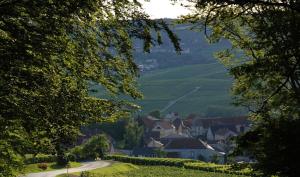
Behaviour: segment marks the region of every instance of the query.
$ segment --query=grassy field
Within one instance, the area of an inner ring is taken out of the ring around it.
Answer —
[[[47,164],[48,168],[45,170],[41,170],[43,169],[38,168],[38,164],[32,164],[26,165],[24,169],[24,173],[34,173],[38,172],[49,171],[61,169],[65,168],[66,167],[59,166],[55,163],[44,163]],[[81,166],[82,165],[78,162],[72,162],[70,163],[71,167],[69,168],[72,168]]]
[[[130,164],[122,163],[116,163],[111,166],[90,171],[93,177],[201,177],[244,177],[242,176],[227,174],[210,172],[206,172],[197,170],[193,170],[175,167],[159,166],[138,166]],[[79,176],[79,173],[74,173],[76,174],[71,175],[72,177]],[[59,177],[67,177],[67,175],[59,175]]]
[[[178,112],[182,115],[187,115],[191,113],[196,113],[209,116],[227,116],[244,114],[238,109],[231,105],[232,101],[230,94],[230,89],[232,84],[232,80],[223,65],[216,63],[209,64],[205,64],[191,65],[174,68],[159,70],[141,76],[138,81],[139,87],[144,95],[144,100],[135,101],[142,107],[141,113],[147,113],[154,110],[160,110],[167,106],[169,102],[175,100],[196,88],[197,87],[201,87],[198,91],[182,99],[165,111],[165,113],[172,112]],[[105,94],[103,92],[99,92],[95,95],[102,98]]]

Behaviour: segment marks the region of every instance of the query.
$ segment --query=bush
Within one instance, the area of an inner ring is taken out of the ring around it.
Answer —
[[[69,161],[68,157],[64,154],[59,154],[57,157],[56,161],[57,165],[62,166],[66,166],[69,162]]]
[[[93,160],[100,157],[101,158],[103,158],[105,154],[108,150],[109,149],[109,145],[107,137],[105,135],[101,134],[102,135],[96,135],[92,137],[80,146],[77,146],[70,150],[70,152],[68,155],[69,160],[79,161],[84,160]]]
[[[80,159],[78,158],[77,158],[75,154],[68,154],[67,156],[68,160],[74,162],[75,161],[79,161],[76,159]]]
[[[48,167],[49,166],[45,163],[40,163],[36,166],[39,168],[43,170],[46,170]]]
[[[47,163],[56,162],[56,156],[50,155],[39,154],[34,157],[26,158],[24,162],[25,162],[25,164],[43,163]]]
[[[81,172],[80,177],[93,177],[94,175],[90,172],[86,171],[82,171],[84,172]]]

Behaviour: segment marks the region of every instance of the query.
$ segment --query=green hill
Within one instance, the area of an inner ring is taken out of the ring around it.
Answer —
[[[171,26],[172,30],[181,38],[180,44],[183,50],[180,56],[174,52],[174,48],[172,44],[165,33],[162,33],[163,45],[157,46],[153,46],[150,53],[144,53],[142,42],[136,39],[134,43],[135,48],[134,53],[135,62],[139,65],[142,75],[139,81],[139,87],[144,95],[144,100],[136,101],[143,109],[137,114],[145,114],[155,110],[161,110],[163,114],[170,112],[177,112],[184,116],[193,113],[209,116],[231,116],[243,114],[241,110],[231,106],[230,89],[232,81],[223,65],[219,64],[213,56],[214,53],[223,49],[230,47],[230,42],[223,40],[216,44],[209,44],[206,40],[202,32],[197,32],[189,30],[190,26],[186,24]],[[98,92],[95,96],[105,97],[105,92]],[[169,19],[170,24],[173,21]]]
[[[208,116],[229,116],[240,115],[244,113],[241,109],[236,108],[231,105],[230,89],[232,84],[232,80],[223,65],[216,63],[212,63],[208,64],[189,65],[180,67],[156,70],[141,76],[138,81],[140,89],[144,95],[144,99],[135,102],[143,108],[139,114],[145,114],[155,110],[164,110],[163,114],[170,112],[177,112],[181,115],[185,116],[191,113],[195,113]],[[99,96],[104,96],[101,92],[96,95]],[[173,102],[173,104],[169,104]]]
[[[211,116],[229,116],[242,114],[241,110],[236,108],[231,105],[230,89],[232,84],[232,80],[223,65],[216,63],[210,64],[200,64],[175,68],[160,70],[154,72],[143,76],[139,79],[140,88],[144,96],[144,100],[138,102],[142,107],[142,112],[145,113],[155,110],[163,110],[171,101],[178,100],[174,104],[164,111],[163,113],[172,112],[177,112],[183,115],[194,113]]]

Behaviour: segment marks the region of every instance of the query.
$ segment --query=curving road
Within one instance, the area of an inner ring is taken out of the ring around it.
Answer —
[[[91,162],[83,162],[81,167],[72,168],[68,169],[68,172],[71,173],[86,171],[95,169],[100,168],[106,167],[112,164],[110,163],[112,162],[104,161],[95,161]],[[67,169],[60,169],[62,170],[58,170],[43,172],[35,173],[31,173],[21,177],[54,177],[58,175],[67,173]]]

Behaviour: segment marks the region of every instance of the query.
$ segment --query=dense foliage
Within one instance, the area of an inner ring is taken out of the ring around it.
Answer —
[[[139,126],[133,118],[126,118],[122,119],[117,120],[119,121],[109,122],[103,122],[99,123],[91,124],[82,128],[81,131],[84,135],[89,136],[93,136],[93,135],[102,133],[106,134],[112,138],[115,148],[122,148],[131,149],[135,147],[137,147],[141,145],[141,139],[143,134],[143,130],[141,126]],[[85,136],[83,136],[79,138],[79,143],[81,143],[85,138]]]
[[[232,48],[216,54],[220,59],[228,68],[235,81],[233,87],[233,91],[237,105],[242,105],[248,108],[254,123],[251,131],[242,138],[239,139],[240,147],[250,155],[258,160],[258,169],[262,170],[266,176],[270,176],[274,174],[282,176],[296,176],[300,173],[298,168],[299,164],[292,159],[299,159],[299,154],[292,149],[299,147],[298,142],[294,140],[289,140],[288,134],[299,136],[299,132],[287,127],[299,124],[300,118],[300,45],[299,37],[300,21],[300,1],[296,0],[289,0],[285,1],[273,0],[242,1],[234,0],[204,0],[198,1],[190,0],[197,10],[194,13],[186,17],[185,20],[196,24],[196,28],[199,27],[203,29],[211,42],[215,42],[223,38],[231,40]],[[280,137],[281,141],[274,137]]]
[[[124,148],[127,149],[132,149],[132,148],[141,146],[142,142],[143,133],[144,133],[142,125],[141,127],[136,120],[129,120],[125,128],[124,141]]]
[[[47,163],[45,162],[49,163],[57,161],[56,160],[56,156],[52,155],[38,154],[37,155],[30,157],[26,157],[24,161],[25,164],[30,164],[43,163]]]
[[[172,40],[176,49],[180,47],[176,37],[168,28],[164,22],[154,22],[149,20],[142,10],[140,2],[125,0],[84,1],[78,0],[47,0],[29,1],[1,0],[0,5],[0,121],[0,176],[13,176],[22,159],[19,154],[43,152],[56,153],[59,160],[64,161],[64,152],[79,133],[79,127],[85,123],[106,120],[114,120],[121,116],[128,114],[135,106],[129,103],[113,99],[106,99],[96,98],[89,95],[88,89],[91,84],[101,85],[112,94],[123,93],[135,98],[142,97],[135,87],[135,79],[138,74],[138,67],[133,63],[132,48],[132,37],[144,40],[144,50],[148,51],[152,44],[161,43],[160,30],[164,29]],[[157,39],[151,36],[151,29],[157,33]]]
[[[108,152],[110,145],[108,140],[106,136],[102,134],[98,135],[93,136],[81,145],[79,146],[77,146],[70,150],[70,152],[68,155],[68,159],[72,161],[92,160],[94,160],[97,158],[103,158],[106,153]]]

